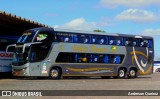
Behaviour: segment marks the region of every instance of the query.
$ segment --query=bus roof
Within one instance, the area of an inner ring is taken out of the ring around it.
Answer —
[[[86,34],[100,35],[103,35],[116,36],[128,37],[141,38],[153,39],[153,37],[149,36],[135,35],[123,34],[117,33],[113,33],[99,32],[88,31],[76,30],[67,29],[55,28],[51,28],[41,27],[39,28],[34,28],[30,30],[38,30],[36,31],[43,30],[47,30],[61,32],[75,33],[83,34],[81,33]]]
[[[54,28],[54,31],[69,32],[74,33],[78,33],[82,34],[80,33],[87,34],[94,34],[103,35],[107,35],[118,36],[118,33],[112,33],[100,32],[86,31],[81,30],[77,30],[65,29],[58,28]]]
[[[54,28],[54,31],[67,32],[74,33],[78,33],[82,34],[80,33],[86,34],[90,34],[99,35],[103,35],[116,36],[130,37],[140,38],[144,38],[153,39],[151,36],[147,36],[137,35],[132,35],[126,34],[114,33],[100,32],[87,31],[77,30],[66,29]]]

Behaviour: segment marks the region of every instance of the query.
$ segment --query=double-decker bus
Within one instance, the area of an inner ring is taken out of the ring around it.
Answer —
[[[121,34],[109,34],[109,33],[77,31],[69,30],[58,29],[48,28],[36,28],[25,31],[22,35],[14,46],[15,46],[14,59],[12,64],[13,70],[12,72],[14,76],[44,76],[48,76],[54,79],[59,79],[65,76],[101,76],[102,78],[106,78],[110,76],[114,76],[120,78],[124,78],[128,77],[133,78],[137,77],[139,75],[143,75],[152,74],[153,70],[154,47],[153,42],[153,38],[146,36],[129,35]]]
[[[10,48],[8,52],[6,54],[5,50],[6,52],[6,47],[11,44],[13,44],[17,42],[18,38],[17,36],[0,36],[0,74],[8,73],[11,74],[12,72],[12,66],[11,66],[13,55],[14,48]]]

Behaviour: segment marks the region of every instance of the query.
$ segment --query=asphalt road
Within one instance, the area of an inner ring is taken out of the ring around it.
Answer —
[[[112,79],[114,78],[106,79],[102,79],[97,77],[85,78],[67,78],[60,80],[54,80],[41,78],[39,79],[34,78],[30,79],[26,78],[15,78],[17,79],[9,78],[0,78],[0,90],[160,90],[160,73],[154,73],[154,74],[146,76],[142,76],[135,79]],[[98,99],[94,97],[89,97],[86,99],[91,99],[93,98]],[[75,97],[71,99],[79,99],[78,97],[74,96]],[[117,97],[113,98],[112,96],[112,99],[120,99]],[[58,97],[58,99],[60,98],[61,99],[65,98],[64,95],[62,98]],[[79,98],[81,99],[85,99],[84,98],[83,96]],[[106,97],[101,97],[102,99],[106,99]],[[148,98],[149,99],[152,97]],[[143,99],[145,98],[140,98]],[[49,97],[48,99],[50,99]],[[128,99],[127,97],[126,99]]]
[[[106,79],[102,79],[97,77],[87,78],[78,78],[80,77],[74,78],[67,78],[60,80],[43,79],[43,78],[38,79],[34,78],[30,79],[26,78],[15,78],[17,79],[0,78],[0,90],[25,90],[23,89],[28,90],[160,90],[160,73],[156,73],[151,75],[146,76],[142,76],[135,79],[112,79],[114,78]]]

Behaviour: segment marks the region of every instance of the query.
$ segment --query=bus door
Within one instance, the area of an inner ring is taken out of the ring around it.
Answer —
[[[42,65],[44,65],[42,61],[45,59],[48,54],[49,51],[47,46],[46,46],[42,44],[36,44],[34,45],[31,46],[30,56],[30,60],[29,58],[30,62],[29,68],[30,72],[30,75],[33,76],[41,76],[41,71]]]
[[[32,46],[32,49],[30,53],[30,63],[29,67],[30,65],[29,69],[30,67],[30,72],[31,76],[41,76],[41,71],[44,70],[44,63],[42,62],[46,57],[48,54],[49,49],[48,51],[47,48],[43,46],[42,47],[40,43],[40,47],[39,45],[36,45]],[[42,68],[43,66],[43,70]]]
[[[44,65],[42,61],[45,60],[45,59],[47,56],[50,50],[53,39],[54,41],[54,36],[51,32],[43,31],[37,34],[35,39],[34,42],[41,42],[40,44],[36,44],[31,46],[30,57],[30,64],[31,62],[30,67],[30,72],[31,76],[41,76],[41,73],[42,65]],[[44,68],[43,69],[44,71]]]
[[[41,72],[40,74],[41,68],[41,52],[38,45],[32,45],[30,55],[30,63],[29,68],[30,76],[40,76]]]

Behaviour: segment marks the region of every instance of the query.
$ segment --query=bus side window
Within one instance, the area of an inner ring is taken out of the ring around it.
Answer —
[[[77,64],[78,60],[78,54],[75,54],[75,61]]]
[[[90,43],[90,38],[92,38],[88,35],[81,34],[79,35],[78,36],[78,43],[86,43],[84,44]]]
[[[121,58],[118,54],[116,57],[115,55],[114,62],[114,63],[119,64],[121,62]]]
[[[118,46],[122,45],[122,38],[120,37],[109,37],[109,45],[118,45]]]
[[[140,47],[143,47],[144,46],[144,42],[142,40],[140,43]]]
[[[118,45],[118,46],[122,45],[122,38],[120,37],[115,37],[117,36],[113,37],[109,37],[109,45]]]
[[[109,55],[109,63],[114,63],[114,55]]]
[[[69,42],[70,38],[68,37],[64,37],[64,42]]]
[[[55,38],[57,42],[72,42],[73,40],[72,41],[72,36],[68,33],[56,33],[56,37]]]
[[[76,54],[77,56],[76,55],[77,59],[77,62],[80,63],[88,63],[90,60],[90,56],[87,54]]]
[[[105,39],[103,38],[102,37],[99,41],[99,44],[104,44],[105,43]]]
[[[123,55],[110,55],[109,58],[109,63],[116,64],[121,64],[121,63],[123,59],[123,56],[122,58]]]
[[[124,38],[124,42],[125,44],[123,45],[128,46],[137,46],[137,40],[133,38]]]
[[[109,41],[109,45],[114,45],[114,40],[110,38]]]
[[[115,43],[117,44],[114,44],[120,46],[123,45],[122,42],[123,44],[123,38],[121,37],[115,37]]]
[[[64,36],[58,36],[57,38],[58,42],[64,42]]]
[[[104,59],[104,63],[108,63],[108,55],[105,55]]]
[[[77,43],[78,41],[77,35],[73,35],[73,43]]]
[[[70,53],[60,52],[58,55],[57,60],[56,58],[56,62],[70,63],[75,63],[76,62],[75,58],[75,54],[74,53]]]
[[[148,40],[146,40],[140,39],[140,47],[148,47]]]
[[[105,36],[100,36],[94,35],[96,36],[92,36],[92,43],[95,44],[106,44],[106,40]]]
[[[124,38],[124,44],[125,46],[129,46],[131,41],[130,42],[129,38]]]
[[[121,45],[121,40],[116,40],[116,45]]]
[[[92,61],[93,63],[97,63],[98,61],[98,57],[99,59],[98,55],[93,55],[92,58],[93,58]]]
[[[148,40],[144,40],[144,47],[148,47]]]
[[[148,40],[148,47],[151,48],[152,48],[153,44],[153,41],[152,40]]]
[[[63,41],[64,42],[72,42],[72,38],[68,36],[64,36]]]
[[[109,43],[109,45],[114,45],[114,40],[110,40]]]
[[[129,46],[130,42],[131,41],[126,40],[125,42],[125,46]]]
[[[100,55],[92,55],[92,62],[95,63],[104,63],[104,55],[98,54]]]
[[[92,37],[92,43],[95,44],[96,42],[96,38],[94,37]]]
[[[36,38],[36,41],[43,41],[49,38],[47,33],[39,33]]]
[[[108,45],[109,44],[109,40],[108,36],[104,37],[106,38],[106,44]]]
[[[46,31],[38,33],[34,41],[39,41],[45,43],[52,43],[54,41],[54,37],[53,33],[49,32],[44,32]]]
[[[137,46],[137,42],[135,41],[133,41],[132,44],[132,46]]]

